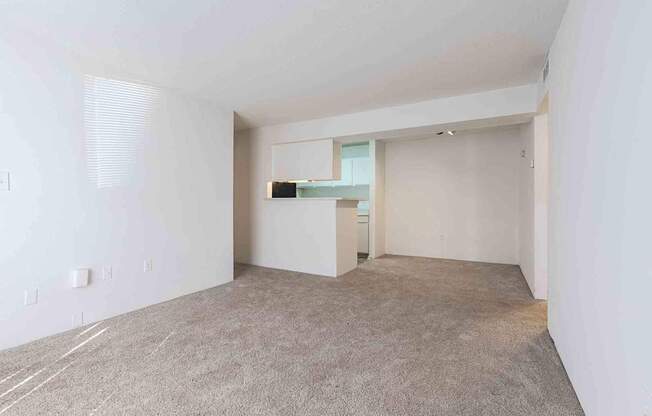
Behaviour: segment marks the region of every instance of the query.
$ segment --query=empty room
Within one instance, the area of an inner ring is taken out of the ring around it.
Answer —
[[[427,0],[243,0],[0,0],[0,415],[529,415],[652,416],[652,363],[650,234],[652,230],[652,175],[649,115],[652,111],[652,2],[645,0]]]

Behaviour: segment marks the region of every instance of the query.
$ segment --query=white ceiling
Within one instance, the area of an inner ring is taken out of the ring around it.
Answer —
[[[83,55],[148,82],[177,89],[215,101],[224,107],[238,112],[241,126],[259,126],[328,116],[535,82],[568,0],[185,0],[0,0],[0,26],[18,28],[47,37]]]

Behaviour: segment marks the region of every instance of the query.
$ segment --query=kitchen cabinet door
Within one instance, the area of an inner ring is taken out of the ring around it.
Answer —
[[[341,144],[331,139],[314,141],[280,144],[272,145],[272,180],[277,181],[308,180],[336,180],[340,179],[341,163]]]
[[[370,158],[357,158],[351,159],[353,162],[352,166],[353,174],[353,185],[369,185],[370,183],[371,168],[370,167]]]

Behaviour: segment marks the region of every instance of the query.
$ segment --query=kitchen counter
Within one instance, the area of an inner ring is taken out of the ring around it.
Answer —
[[[265,198],[265,200],[284,201],[321,201],[325,200],[346,201],[353,201],[357,203],[360,201],[356,199],[337,197],[297,197],[295,198]]]
[[[259,262],[269,267],[306,273],[334,277],[339,276],[357,268],[357,210],[358,200],[333,197],[324,198],[265,198],[266,201],[274,201],[264,205],[271,221],[268,225],[270,231],[259,237],[265,240],[272,249]]]

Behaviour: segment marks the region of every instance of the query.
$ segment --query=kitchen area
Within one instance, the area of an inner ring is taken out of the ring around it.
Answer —
[[[371,175],[371,162],[369,152],[369,142],[342,145],[341,156],[341,175],[339,180],[329,181],[310,181],[297,183],[297,197],[304,198],[313,198],[336,197],[358,200],[357,211],[357,253],[360,260],[366,259],[369,252],[369,198]]]
[[[271,261],[284,269],[335,277],[352,270],[369,256],[370,213],[369,206],[372,166],[368,142],[342,144],[332,139],[275,144],[271,148],[271,181],[267,182],[266,206],[273,219],[270,225],[275,231],[270,237],[276,241],[276,255]]]

